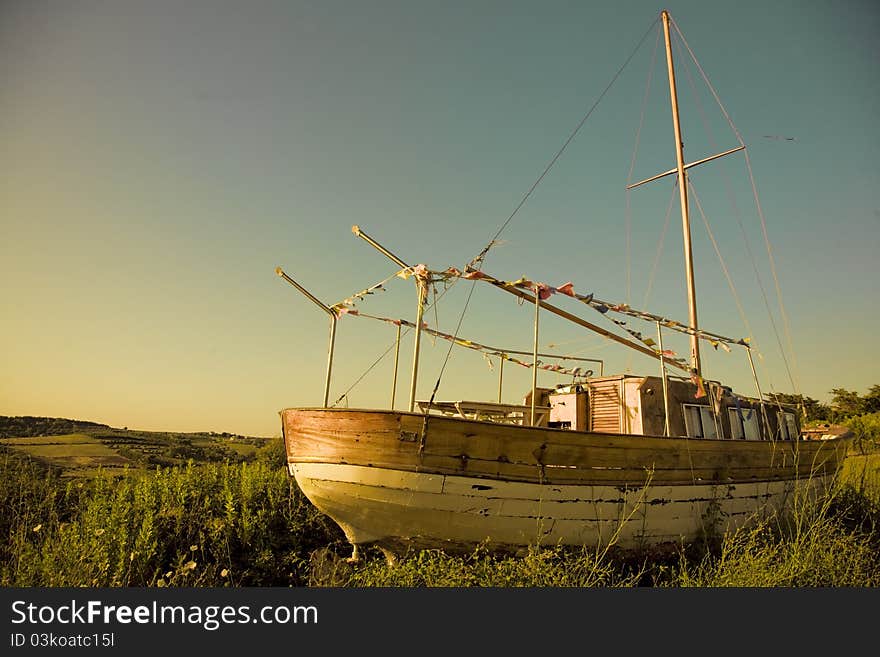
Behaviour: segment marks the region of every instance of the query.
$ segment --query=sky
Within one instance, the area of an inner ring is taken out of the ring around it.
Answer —
[[[686,161],[739,146],[732,122],[748,150],[692,169],[691,217],[700,326],[753,342],[763,392],[798,392],[825,402],[838,386],[862,393],[876,383],[880,230],[880,76],[880,7],[870,0],[622,2],[354,0],[262,2],[5,0],[0,6],[0,228],[0,414],[68,417],[145,430],[211,431],[278,436],[280,409],[322,404],[329,317],[274,273],[278,266],[328,306],[391,276],[385,288],[357,305],[362,312],[413,321],[417,303],[412,281],[392,277],[399,268],[350,232],[354,224],[408,263],[440,270],[466,264],[504,227],[482,267],[504,281],[525,276],[686,321],[681,219],[671,177],[626,193],[625,185],[675,166],[663,45],[657,46],[659,11],[668,9],[701,68],[680,44],[674,49]],[[352,407],[387,407],[391,402],[395,331],[389,324],[346,316],[338,322],[330,399]],[[534,312],[501,291],[463,281],[450,288],[425,315],[429,326],[491,346],[531,351]],[[416,398],[461,399],[496,400],[497,360],[425,337]],[[605,372],[659,373],[658,363],[542,312],[539,324],[539,349],[600,360]],[[727,353],[703,346],[705,376],[756,394],[743,348]],[[407,407],[413,336],[403,334],[394,407]],[[530,370],[507,364],[502,399],[519,403],[531,384]],[[514,210],[594,104],[581,128],[519,210]],[[554,299],[556,304],[604,327],[615,328],[588,307]],[[687,343],[666,331],[666,346],[686,355]],[[566,381],[542,371],[539,386]],[[717,104],[699,72],[703,70],[721,102]]]

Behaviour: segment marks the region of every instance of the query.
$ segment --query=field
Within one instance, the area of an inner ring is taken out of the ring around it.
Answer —
[[[152,433],[54,422],[55,435],[9,435],[0,417],[0,506],[0,529],[6,539],[0,548],[0,583],[4,586],[414,586],[742,587],[872,587],[880,584],[880,452],[876,449],[880,417],[861,422],[862,439],[846,461],[834,491],[827,499],[798,505],[791,517],[770,519],[748,529],[660,553],[624,554],[613,549],[533,549],[518,555],[494,554],[480,548],[463,557],[432,550],[412,552],[390,565],[378,550],[366,550],[360,563],[348,563],[350,549],[339,529],[308,502],[286,472],[281,440],[217,434]],[[45,431],[46,422],[34,423],[34,431]]]
[[[63,468],[68,476],[83,475],[90,476],[100,468],[106,469],[108,473],[115,469],[136,467],[136,462],[123,456],[114,449],[91,436],[84,434],[71,434],[58,436],[15,438],[0,440],[1,444],[20,451],[31,457],[47,464]]]
[[[44,465],[56,467],[64,477],[93,477],[99,470],[109,475],[120,475],[146,471],[157,466],[183,465],[192,460],[198,462],[243,462],[254,458],[261,447],[267,444],[269,438],[244,436],[225,433],[194,433],[148,432],[114,428],[94,423],[52,418],[18,418],[0,417],[0,445],[28,455]]]

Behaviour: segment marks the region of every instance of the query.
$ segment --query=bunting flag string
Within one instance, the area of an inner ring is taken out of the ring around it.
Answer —
[[[593,294],[580,294],[575,292],[573,283],[569,281],[557,287],[534,281],[524,277],[514,281],[501,281],[479,270],[469,270],[463,273],[452,266],[444,272],[434,272],[439,278],[459,277],[471,280],[484,280],[510,287],[516,287],[538,293],[540,299],[545,300],[554,294],[562,294],[576,299],[590,306],[603,315],[612,312],[652,322],[659,322],[664,327],[708,341],[716,349],[720,347],[730,352],[729,344],[748,346],[748,338],[735,339],[701,329],[694,329],[680,322],[651,313],[633,308],[624,303],[613,303],[596,299]],[[640,332],[631,329],[626,326],[626,320],[610,318],[615,324],[625,329],[628,333],[653,349],[656,343],[650,338],[643,337]]]
[[[357,302],[378,291],[385,291],[385,284],[389,281],[395,278],[401,278],[405,280],[413,276],[420,280],[426,281],[430,281],[430,272],[424,264],[421,264],[405,268],[395,273],[383,280],[335,304],[330,307],[338,318],[345,314],[358,314],[353,310]]]
[[[651,350],[659,357],[686,370],[690,368],[686,360],[668,348],[661,352],[653,339],[630,327],[625,319],[609,316],[608,312],[657,323],[666,328],[708,341],[716,350],[720,347],[730,353],[730,344],[739,344],[751,349],[748,338],[734,339],[701,329],[694,329],[677,321],[644,311],[635,309],[624,303],[613,303],[597,299],[592,293],[582,294],[575,291],[574,284],[570,281],[556,287],[522,277],[514,281],[502,281],[480,270],[466,267],[464,272],[454,267],[441,271],[430,271],[425,264],[421,264],[401,269],[382,281],[354,294],[331,307],[338,318],[346,314],[366,317],[414,328],[414,324],[405,320],[396,320],[360,313],[355,304],[378,291],[385,291],[385,284],[393,278],[407,279],[414,277],[421,283],[420,288],[426,292],[430,283],[441,282],[445,285],[452,279],[480,280],[501,286],[525,289],[535,294],[543,301],[555,294],[561,294],[577,300],[591,307]],[[503,358],[527,368],[533,368],[532,363],[519,360],[504,351],[447,334],[428,328],[425,322],[422,329],[431,335],[456,343],[460,346]],[[545,370],[576,376],[582,373],[581,368],[568,368],[538,361],[538,367]],[[697,387],[697,398],[706,395],[701,378],[692,371],[691,379]],[[557,357],[564,360],[565,356]]]
[[[531,369],[534,364],[519,359],[513,356],[509,352],[451,335],[428,327],[427,323],[422,322],[422,330],[431,335],[454,343],[460,346],[481,352],[485,355],[492,355],[527,368]],[[348,308],[342,308],[340,316],[349,315],[381,321],[398,326],[403,326],[409,328],[415,328],[415,323],[402,319],[397,319],[382,317],[360,312],[356,309]],[[538,368],[560,374],[574,376],[588,376],[591,371],[579,367],[568,368],[552,363],[544,363],[539,360],[537,364]],[[560,355],[554,357],[562,360],[574,358]]]
[[[561,293],[581,301],[594,308],[602,314],[606,314],[611,308],[603,302],[594,301],[593,294],[584,295],[578,294],[574,291],[573,283],[568,282],[558,287],[554,287],[541,283],[535,282],[523,277],[515,281],[501,281],[490,276],[484,272],[476,270],[469,270],[463,274],[453,266],[442,272],[434,272],[434,276],[440,279],[447,279],[453,277],[458,277],[485,281],[493,284],[526,289],[538,295],[540,299],[545,300],[556,293]],[[658,355],[683,369],[688,370],[688,363],[669,350],[665,350],[661,353],[655,346],[656,344],[653,339],[642,336],[640,332],[633,330],[626,326],[626,321],[609,317],[608,319],[622,328],[635,338],[647,346]]]

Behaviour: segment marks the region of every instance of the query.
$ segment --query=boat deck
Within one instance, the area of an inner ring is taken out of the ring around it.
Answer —
[[[447,416],[514,424],[528,424],[531,413],[531,406],[525,405],[490,402],[461,400],[455,401],[415,401],[420,412],[433,412]],[[550,412],[550,406],[535,406],[536,424],[541,425]]]

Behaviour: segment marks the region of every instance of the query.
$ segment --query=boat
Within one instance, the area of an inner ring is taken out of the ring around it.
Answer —
[[[690,164],[684,161],[670,38],[671,17],[664,11],[660,16],[665,41],[677,166],[659,176],[675,176],[682,214],[690,321],[682,322],[575,291],[571,283],[554,287],[523,278],[509,282],[483,270],[479,256],[462,269],[408,264],[355,225],[352,231],[396,264],[392,277],[415,281],[418,290],[415,321],[367,315],[358,305],[390,278],[331,306],[322,302],[280,268],[275,271],[331,318],[323,407],[290,407],[279,411],[289,472],[308,499],[342,528],[357,560],[360,548],[375,545],[391,557],[409,549],[438,548],[460,552],[481,545],[500,550],[520,550],[529,546],[616,546],[627,551],[718,536],[772,514],[784,514],[801,495],[824,495],[844,460],[850,435],[846,431],[807,441],[797,408],[783,406],[761,392],[749,342],[706,330],[698,325],[689,227],[687,169],[745,149],[744,145]],[[344,408],[328,404],[337,320],[348,315],[383,320],[397,326],[393,391],[396,387],[401,326],[414,332],[414,353],[408,410],[389,408]],[[430,328],[423,319],[430,286],[460,280],[489,285],[534,306],[534,341],[531,352],[497,348]],[[420,339],[424,333],[499,358],[499,395],[491,400],[416,400]],[[549,355],[538,351],[539,316],[547,311],[658,361],[660,370],[644,374],[595,372],[573,362],[549,363]],[[700,344],[746,353],[758,394],[742,394],[702,374]],[[531,368],[532,385],[519,404],[503,403],[500,393],[503,365],[512,362]],[[663,347],[663,331],[689,335],[689,360]],[[556,298],[606,317],[620,317],[607,329],[559,306]],[[540,368],[572,376],[570,382],[550,388],[536,385]],[[648,336],[626,323],[637,318],[657,329]]]

